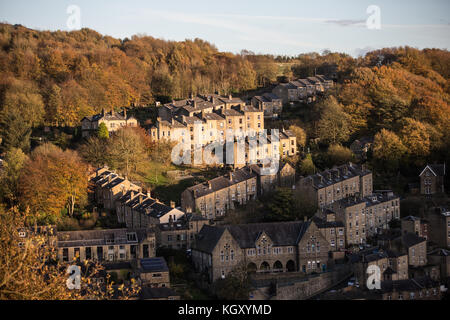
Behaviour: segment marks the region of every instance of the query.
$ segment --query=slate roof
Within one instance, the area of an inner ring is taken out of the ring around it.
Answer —
[[[334,184],[340,181],[343,181],[352,178],[356,176],[364,176],[371,173],[371,171],[362,167],[362,166],[350,163],[339,166],[332,169],[325,170],[319,173],[312,175],[308,176],[303,179],[311,179],[315,188],[321,189]]]
[[[302,222],[297,221],[293,222],[261,223],[240,225],[220,226],[211,226],[205,225],[200,232],[197,238],[195,249],[202,252],[211,253],[222,236],[226,229],[238,243],[241,249],[250,248],[255,248],[255,242],[263,232],[270,238],[273,243],[273,246],[293,246],[297,245],[310,225],[310,222]]]
[[[315,215],[312,219],[312,221],[316,224],[319,229],[326,228],[343,228],[344,226],[343,222],[342,221],[338,221],[330,222],[320,218],[316,216]]]
[[[163,257],[156,257],[152,258],[140,259],[140,273],[157,272],[166,272],[170,271],[165,260]]]
[[[401,239],[402,244],[408,248],[410,247],[426,241],[426,239],[418,236],[416,234],[412,233],[407,233],[402,236]]]
[[[136,233],[138,242],[139,242],[146,238],[149,231],[145,229],[137,229],[133,230],[125,229],[104,229],[102,230],[89,230],[79,231],[57,232],[57,243],[59,248],[90,246],[112,245],[132,243],[136,243],[136,241],[128,241],[127,234],[130,233]]]
[[[434,174],[438,176],[445,176],[446,171],[445,164],[428,164],[420,174],[420,176],[422,175],[427,167],[431,169]]]
[[[196,185],[186,189],[194,194],[196,198],[201,197],[206,195],[228,187],[246,180],[256,177],[256,173],[250,171],[248,167],[245,167],[229,173],[233,176],[231,182],[230,179],[229,174],[209,180],[208,182]]]

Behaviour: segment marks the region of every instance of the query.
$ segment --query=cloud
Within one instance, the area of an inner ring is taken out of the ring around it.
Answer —
[[[292,37],[285,33],[280,31],[276,31],[272,28],[255,26],[247,22],[248,20],[242,18],[245,16],[239,15],[225,15],[203,14],[195,14],[154,10],[147,10],[133,15],[133,20],[136,20],[140,15],[142,19],[148,19],[150,16],[172,22],[181,23],[195,24],[224,29],[232,31],[236,33],[235,37],[248,41],[262,41],[266,43],[281,45],[288,45],[299,46],[307,48],[316,48],[317,44],[301,41],[296,38]]]
[[[351,26],[366,26],[366,20],[356,20],[346,19],[342,19],[340,20],[328,20],[324,21],[325,23],[334,24],[344,27]]]

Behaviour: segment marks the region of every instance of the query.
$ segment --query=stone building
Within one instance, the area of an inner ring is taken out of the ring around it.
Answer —
[[[278,118],[282,112],[283,102],[281,98],[272,93],[266,93],[261,96],[256,96],[252,98],[251,103],[254,107],[260,110],[264,110],[264,118]]]
[[[441,295],[439,282],[435,281],[428,277],[422,277],[422,278],[388,281],[381,281],[381,290],[376,292],[381,295],[382,300],[441,300]]]
[[[295,185],[295,170],[289,163],[285,162],[279,162],[279,169],[276,173],[272,174],[265,174],[261,171],[266,167],[260,164],[255,164],[247,166],[257,175],[257,193],[258,197],[264,194],[272,192],[278,187],[291,188]]]
[[[307,194],[310,199],[313,199],[318,207],[323,208],[339,200],[349,197],[357,195],[361,197],[365,197],[372,194],[372,188],[373,184],[372,179],[372,172],[363,165],[358,165],[351,163],[341,166],[299,179],[298,187]]]
[[[168,206],[162,203],[157,199],[152,198],[150,192],[146,194],[132,190],[127,192],[124,191],[117,199],[115,203],[116,212],[117,214],[119,223],[123,223],[126,224],[127,228],[147,228],[171,221],[176,221],[185,215],[185,213],[175,207],[175,203],[173,201],[170,206]]]
[[[162,203],[157,199],[152,198],[150,192],[144,194],[141,187],[120,176],[106,167],[97,169],[90,177],[90,182],[94,189],[94,201],[105,208],[116,213],[119,223],[126,224],[127,228],[146,228],[154,226],[161,223],[167,223],[170,219],[177,220],[185,214],[175,207],[175,202],[168,206]]]
[[[407,233],[411,233],[415,234],[420,237],[422,237],[428,240],[428,236],[429,224],[428,220],[421,218],[413,216],[408,216],[402,219],[401,220],[401,229],[403,234]]]
[[[96,171],[90,177],[90,183],[94,189],[94,201],[99,205],[103,206],[103,208],[110,210],[115,210],[116,201],[125,191],[129,191],[140,192],[142,188],[131,182],[125,177],[125,178],[110,170],[107,167],[96,169]]]
[[[357,245],[365,243],[367,238],[375,235],[379,233],[384,229],[389,229],[389,221],[400,219],[400,201],[399,197],[394,195],[391,191],[382,191],[362,198],[352,197],[345,198],[333,203],[332,207],[336,215],[336,220],[343,222],[346,228],[346,245]]]
[[[166,262],[164,258],[160,257],[155,257],[151,258],[140,259],[138,262],[138,269],[139,277],[141,281],[141,285],[145,287],[158,288],[170,288],[170,280],[169,269]]]
[[[427,220],[429,221],[429,229],[430,227],[429,236],[429,240],[438,246],[444,248],[450,248],[450,209],[443,207],[435,207],[431,208],[427,216]]]
[[[191,249],[191,248],[195,242],[195,238],[205,224],[208,224],[208,220],[197,214],[189,214],[184,216],[176,221],[171,221],[159,225],[156,233],[157,243],[157,247],[164,247],[172,249]]]
[[[330,251],[341,251],[345,250],[345,228],[344,224],[340,221],[335,221],[335,215],[333,212],[329,212],[326,216],[326,220],[315,216],[311,219],[317,226],[323,235],[330,245]]]
[[[353,269],[358,280],[361,285],[365,286],[369,275],[367,272],[369,266],[374,265],[380,268],[381,281],[395,281],[408,279],[408,254],[403,250],[400,251],[376,247],[374,248],[367,249],[351,256],[350,260],[352,263]]]
[[[398,250],[405,250],[408,254],[408,263],[410,267],[421,267],[427,265],[427,242],[425,238],[420,237],[412,233],[408,233],[403,235],[399,238],[395,239],[392,243],[391,248],[394,248]]]
[[[264,122],[264,110],[245,104],[241,99],[230,97],[226,98],[216,95],[199,96],[167,104],[159,108],[159,115],[156,122],[149,130],[149,135],[153,141],[171,141],[191,151],[191,163],[193,157],[192,153],[200,151],[202,160],[206,156],[203,151],[207,146],[212,147],[218,143],[224,149],[226,140],[234,142],[240,139],[248,139],[248,137],[262,135],[270,141],[270,136],[266,137]],[[296,138],[291,132],[283,130],[280,134],[280,143],[285,146],[281,153],[286,157],[297,154]],[[275,142],[273,146],[267,144],[268,152],[272,154],[272,147],[275,147]],[[250,163],[247,157],[242,165]],[[218,159],[223,163],[228,162],[223,159]],[[202,161],[201,166],[206,162]]]
[[[227,175],[216,178],[204,183],[193,186],[187,189],[182,193],[181,200],[182,210],[187,213],[192,213],[199,212],[204,217],[211,220],[224,215],[229,210],[235,208],[236,204],[244,205],[251,199],[255,199],[257,195],[257,175],[249,168],[245,167],[228,173]]]
[[[70,262],[77,258],[82,262],[87,260],[111,262],[126,261],[130,261],[135,259],[146,258],[155,256],[156,244],[155,234],[153,231],[144,229],[105,229],[103,230],[71,231],[72,232],[57,232],[57,239],[58,257],[61,261]]]
[[[224,277],[237,267],[244,266],[248,272],[269,273],[296,272],[310,273],[315,272],[319,273],[326,270],[328,265],[328,254],[331,247],[314,222],[283,222],[281,223],[266,223],[215,227],[205,225],[198,236],[196,243],[192,250],[192,259],[196,270],[207,276],[211,282]]]
[[[126,109],[121,113],[117,113],[112,110],[110,112],[106,113],[104,109],[103,109],[102,113],[90,117],[86,117],[82,119],[81,123],[82,127],[82,137],[88,137],[94,133],[96,133],[100,124],[103,123],[105,124],[109,132],[113,132],[123,127],[130,126],[136,127],[138,124],[137,120],[133,117],[128,117],[127,114]]]
[[[306,79],[300,79],[292,81],[288,83],[282,83],[275,87],[272,92],[277,96],[282,99],[282,103],[297,102],[311,102],[316,100],[316,96],[325,92],[329,90],[334,86],[334,82],[322,75],[317,75],[314,77],[309,77]]]
[[[420,179],[420,190],[421,194],[428,195],[439,193],[444,193],[444,179],[446,172],[445,164],[428,164],[419,175]]]

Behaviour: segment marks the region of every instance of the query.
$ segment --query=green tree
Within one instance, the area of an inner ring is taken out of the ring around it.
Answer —
[[[2,139],[1,150],[6,151],[12,148],[17,148],[25,151],[26,153],[30,148],[30,138],[32,131],[32,127],[28,124],[23,122],[20,115],[12,113],[8,113],[0,115],[0,136]]]
[[[266,220],[271,221],[288,221],[295,220],[295,212],[293,200],[292,190],[285,188],[277,188],[270,199],[266,204],[267,213]]]
[[[99,126],[98,128],[97,135],[100,139],[109,139],[109,132],[106,125],[102,121]]]
[[[0,200],[6,201],[11,206],[16,204],[19,188],[19,179],[21,171],[24,165],[27,160],[27,156],[23,153],[22,149],[12,148],[6,153],[3,163],[3,167],[0,173]]]
[[[307,176],[308,175],[314,174],[316,170],[311,154],[307,154],[305,158],[305,159],[302,160],[300,164],[300,174],[303,175]]]

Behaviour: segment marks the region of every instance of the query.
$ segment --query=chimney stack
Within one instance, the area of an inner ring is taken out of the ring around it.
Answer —
[[[127,110],[128,109],[124,108],[124,113],[123,111],[124,115],[125,120],[127,120]]]
[[[141,194],[139,197],[139,204],[142,204],[143,202],[143,197]]]
[[[231,183],[233,179],[232,175],[232,172],[229,172],[229,179]]]
[[[135,198],[134,197],[134,191],[131,191],[131,199]]]
[[[177,208],[176,207],[176,205],[174,201],[171,201],[170,203],[170,207],[173,209]]]
[[[229,96],[229,100],[232,100],[232,95],[230,94]]]
[[[151,193],[150,189],[147,193],[147,197],[150,198],[151,198]]]
[[[212,187],[211,183],[209,180],[208,182],[208,187],[211,191]]]

